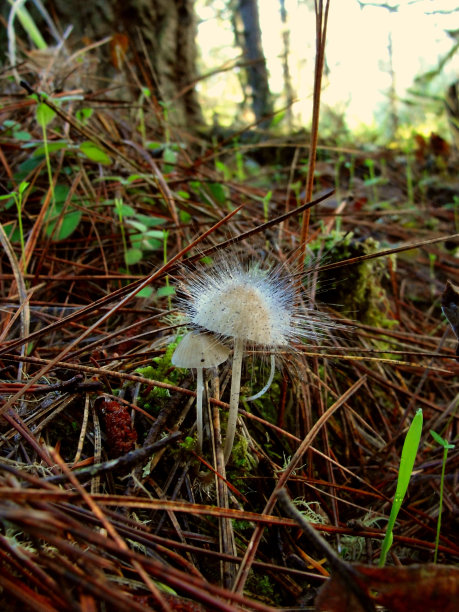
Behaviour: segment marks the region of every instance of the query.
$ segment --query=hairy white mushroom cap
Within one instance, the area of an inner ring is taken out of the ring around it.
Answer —
[[[220,342],[213,336],[209,334],[190,332],[184,336],[172,355],[171,361],[176,367],[187,368],[205,368],[216,367],[225,361],[229,357],[230,349]]]
[[[289,343],[297,333],[298,319],[295,308],[295,290],[293,284],[276,271],[265,272],[256,267],[245,269],[237,263],[226,265],[220,265],[204,274],[198,274],[183,283],[192,297],[186,305],[192,324],[225,337],[238,338],[250,343],[268,346],[283,346]]]
[[[304,338],[316,338],[318,333],[323,332],[332,326],[330,322],[300,305],[301,289],[292,276],[285,273],[280,266],[264,271],[255,265],[244,266],[235,258],[231,260],[222,260],[212,268],[201,270],[187,276],[181,283],[187,298],[182,298],[181,303],[188,316],[190,323],[198,329],[212,332],[224,338],[232,338],[234,343],[233,365],[230,394],[230,402],[224,451],[225,463],[229,459],[233,445],[237,423],[243,353],[248,344],[271,349],[291,346],[294,342]],[[273,378],[275,366],[274,357],[271,355],[271,373],[267,384],[261,392],[248,399],[256,399],[269,388]]]

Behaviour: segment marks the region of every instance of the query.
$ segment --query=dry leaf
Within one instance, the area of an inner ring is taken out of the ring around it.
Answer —
[[[458,608],[459,584],[459,568],[452,566],[447,566],[429,564],[404,567],[391,567],[379,568],[371,566],[352,566],[356,573],[356,583],[361,589],[376,604],[381,605],[391,612],[413,612],[417,611],[440,612],[455,612]],[[351,610],[355,612],[362,612],[364,608],[344,584],[341,578],[334,576],[321,588],[315,602],[316,610],[320,612],[347,612]]]

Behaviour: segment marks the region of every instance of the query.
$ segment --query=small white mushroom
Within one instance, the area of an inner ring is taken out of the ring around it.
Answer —
[[[192,322],[224,337],[232,337],[234,342],[233,367],[230,394],[230,403],[224,452],[226,463],[230,457],[235,435],[238,415],[242,364],[244,349],[247,343],[269,346],[286,344],[286,340],[283,336],[282,332],[289,323],[290,314],[287,309],[279,313],[278,304],[274,302],[271,295],[266,295],[264,288],[256,285],[252,280],[251,275],[229,282],[228,281],[218,297],[209,293],[201,298]],[[270,376],[269,386],[274,375],[274,359],[271,360],[272,372]],[[284,327],[277,325],[279,316]],[[257,394],[252,399],[262,396]]]
[[[306,338],[316,338],[318,333],[324,333],[334,324],[319,313],[304,308],[301,299],[301,285],[280,266],[264,271],[256,263],[245,266],[235,257],[221,260],[211,268],[204,268],[188,275],[182,282],[183,293],[187,296],[180,301],[191,325],[198,329],[214,333],[218,337],[233,341],[233,361],[229,408],[224,449],[225,463],[229,460],[235,438],[240,394],[242,361],[246,346],[271,353],[271,370],[268,381],[261,391],[247,399],[252,402],[266,392],[272,382],[275,370],[275,358],[273,352],[280,348],[288,349],[292,344]]]
[[[199,450],[202,450],[203,442],[203,410],[202,405],[204,384],[203,379],[203,369],[217,366],[226,361],[230,353],[230,349],[216,339],[213,335],[202,333],[190,332],[184,336],[172,355],[171,361],[176,367],[187,368],[193,368],[197,370],[197,394],[196,398],[197,414],[197,438]]]

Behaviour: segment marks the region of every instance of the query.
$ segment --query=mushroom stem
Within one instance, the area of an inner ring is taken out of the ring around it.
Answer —
[[[228,417],[226,437],[224,449],[224,453],[225,465],[228,461],[232,450],[236,429],[240,391],[241,375],[242,363],[244,348],[244,338],[235,338],[233,360],[232,377],[230,395],[230,404]]]
[[[271,366],[270,373],[268,380],[264,387],[257,393],[249,397],[245,398],[245,401],[253,401],[263,396],[268,390],[272,384],[275,373],[275,358],[273,354],[271,354],[270,362]]]
[[[203,368],[197,368],[197,377],[196,400],[197,422],[197,439],[198,447],[199,451],[202,451],[203,445],[203,391],[204,387],[203,376]]]

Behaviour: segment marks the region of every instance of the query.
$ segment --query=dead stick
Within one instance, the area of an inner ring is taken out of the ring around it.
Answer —
[[[326,557],[330,565],[334,571],[340,578],[346,587],[352,592],[366,612],[375,612],[375,608],[372,602],[367,595],[356,582],[357,571],[351,565],[340,558],[326,541],[310,524],[292,502],[284,487],[276,492],[278,498],[288,516],[296,521],[308,539],[319,552]]]

